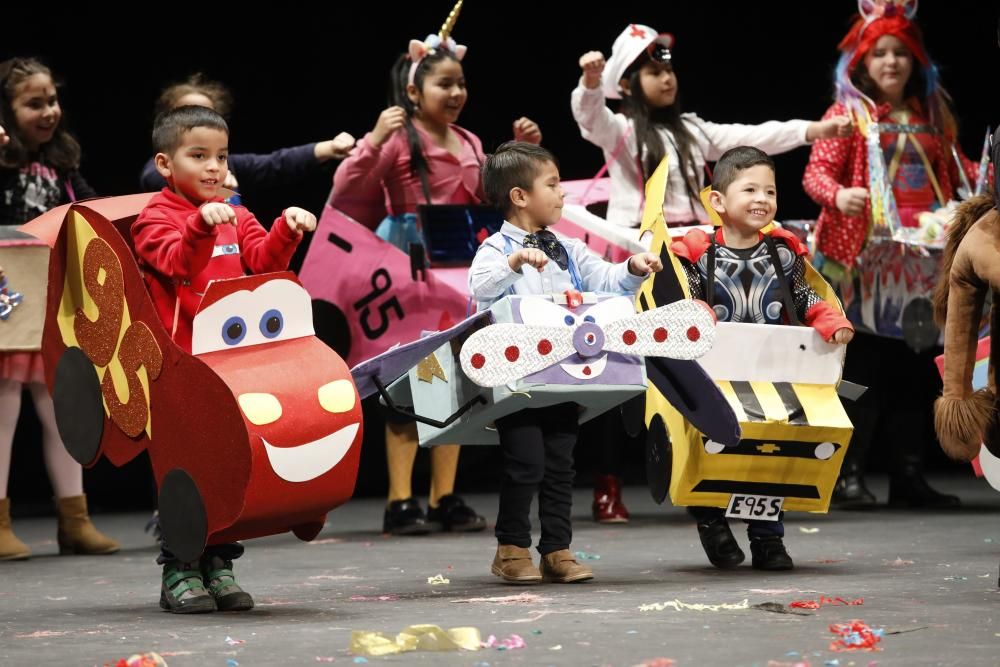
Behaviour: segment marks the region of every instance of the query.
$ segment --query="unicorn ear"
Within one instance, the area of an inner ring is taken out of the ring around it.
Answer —
[[[917,12],[918,4],[918,0],[906,0],[901,3],[904,15],[907,20],[913,20],[913,19]]]
[[[879,3],[874,0],[858,0],[858,10],[863,18],[870,21],[875,18],[879,12]]]
[[[428,49],[425,43],[420,40],[412,39],[409,44],[408,53],[411,61],[416,62],[423,58],[427,55]]]
[[[467,51],[467,47],[464,45],[456,45],[454,51],[454,55],[457,60],[460,61],[463,59]]]

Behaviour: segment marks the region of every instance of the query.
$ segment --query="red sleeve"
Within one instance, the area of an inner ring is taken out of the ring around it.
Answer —
[[[242,262],[246,270],[255,274],[286,270],[293,254],[302,236],[289,227],[283,215],[276,219],[270,231],[266,230],[249,210],[241,206],[234,207],[238,214],[237,232]]]
[[[844,328],[854,331],[854,327],[849,320],[830,304],[824,300],[812,306],[806,313],[805,324],[817,330],[824,340],[829,341],[838,330]]]
[[[773,238],[782,240],[797,256],[807,257],[809,253],[808,247],[792,232],[786,229],[776,227],[769,233]]]
[[[203,221],[198,210],[185,217],[172,217],[169,211],[156,207],[144,209],[133,224],[131,229],[137,255],[149,266],[159,273],[170,278],[187,279],[194,277],[204,270],[212,256],[217,230]]]
[[[856,134],[848,137],[816,140],[812,147],[809,160],[803,176],[803,187],[809,196],[819,205],[834,208],[836,195],[843,186],[847,170],[851,144]],[[837,102],[829,108],[823,117],[824,120],[847,113],[845,106]]]
[[[710,245],[710,236],[703,231],[698,229],[692,229],[686,233],[684,237],[671,243],[670,248],[675,255],[686,260],[695,265]]]

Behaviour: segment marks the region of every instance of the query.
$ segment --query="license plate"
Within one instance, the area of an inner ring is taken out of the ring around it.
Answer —
[[[733,494],[726,512],[725,517],[749,520],[778,521],[782,509],[784,498],[758,495]]]

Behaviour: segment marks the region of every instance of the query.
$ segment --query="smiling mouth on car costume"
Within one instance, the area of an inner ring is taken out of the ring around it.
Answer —
[[[279,447],[272,445],[262,438],[269,463],[277,476],[286,481],[293,482],[306,482],[325,474],[339,463],[350,449],[361,424],[354,423],[316,440],[301,445],[286,447]]]

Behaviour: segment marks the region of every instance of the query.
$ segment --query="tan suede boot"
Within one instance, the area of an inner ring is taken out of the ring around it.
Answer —
[[[493,574],[502,578],[506,583],[519,584],[535,584],[542,582],[542,576],[538,568],[534,566],[530,552],[527,548],[518,547],[513,545],[498,545],[497,552],[493,562],[491,570]]]
[[[591,569],[578,563],[568,548],[544,555],[541,561],[541,573],[545,580],[556,583],[570,583],[592,579],[594,575]]]
[[[98,555],[116,553],[120,548],[119,543],[99,532],[90,520],[87,509],[86,495],[75,496],[57,499],[58,529],[57,538],[60,554]]]
[[[11,560],[21,560],[29,558],[31,554],[30,549],[21,541],[15,536],[12,530],[9,511],[10,505],[10,498],[0,499],[0,561]]]

